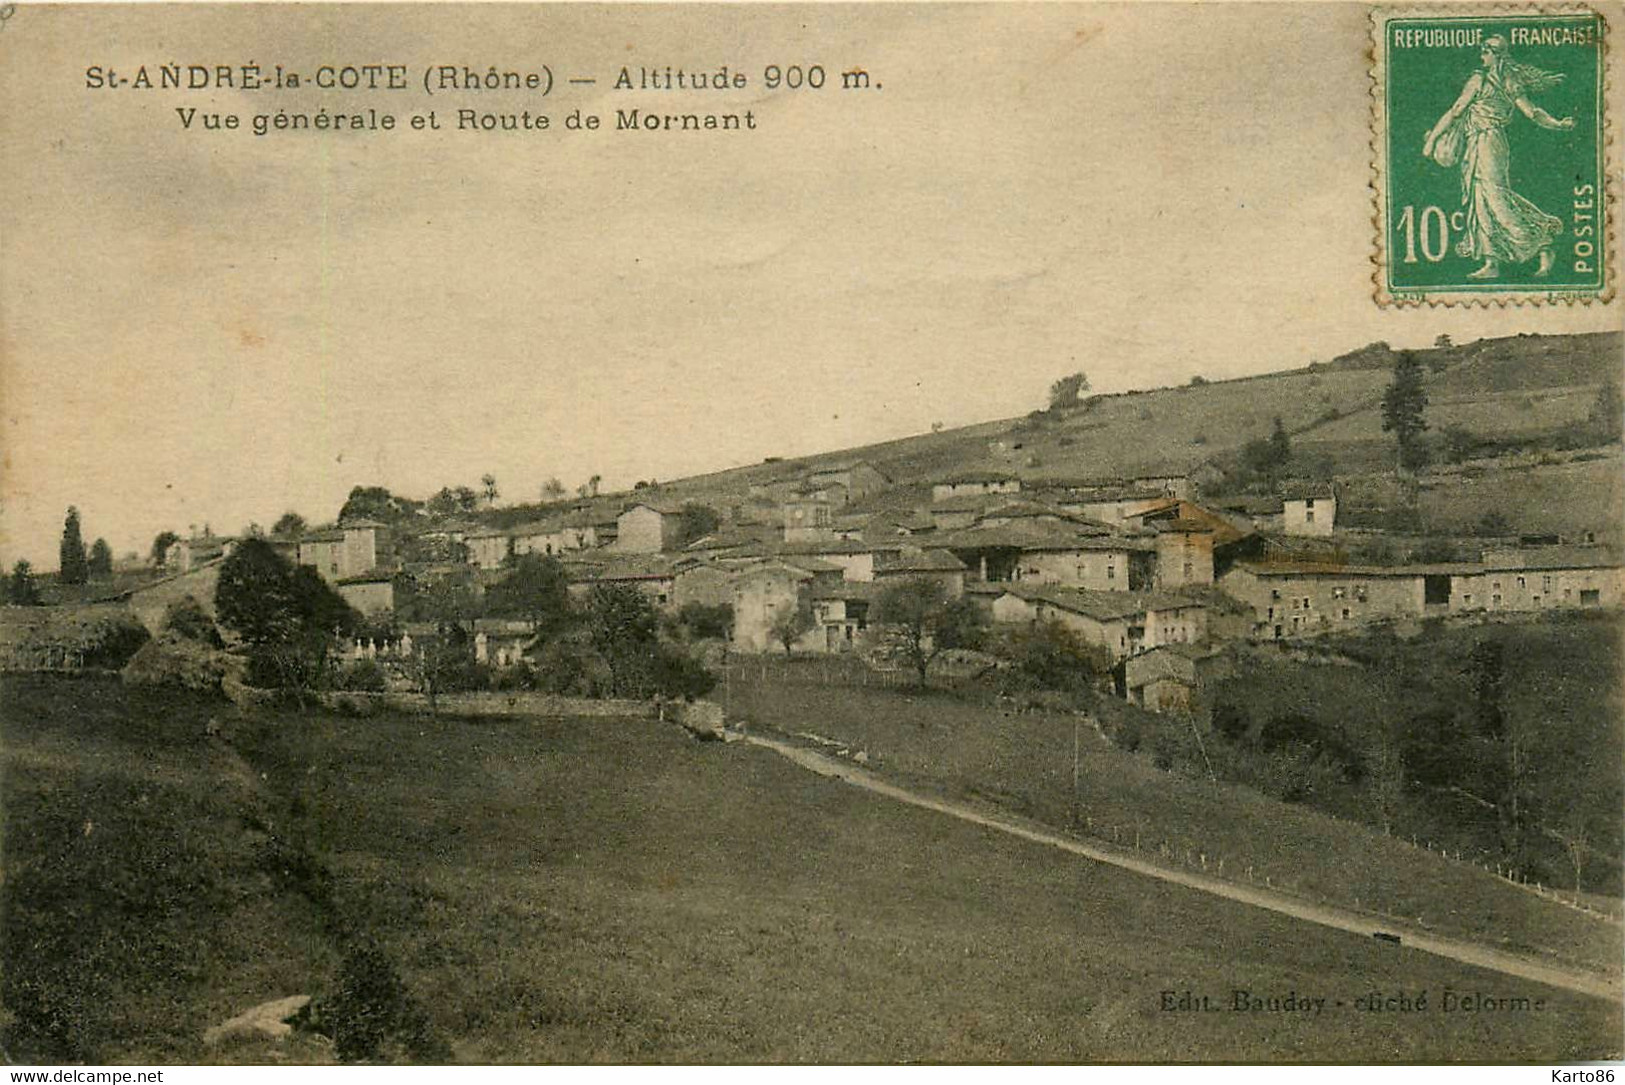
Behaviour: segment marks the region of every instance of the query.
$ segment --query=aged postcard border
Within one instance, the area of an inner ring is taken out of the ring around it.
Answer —
[[[1611,46],[1612,28],[1605,13],[1583,4],[1510,5],[1447,4],[1397,7],[1372,6],[1369,61],[1371,110],[1368,134],[1371,170],[1372,227],[1371,274],[1374,302],[1380,307],[1488,307],[1607,304],[1614,299],[1618,277],[1618,246],[1616,222],[1619,212],[1617,142],[1613,130],[1612,102],[1615,58]],[[1604,209],[1603,227],[1597,243],[1604,260],[1600,286],[1577,289],[1485,285],[1477,288],[1459,284],[1414,290],[1397,290],[1389,283],[1390,256],[1387,224],[1390,171],[1388,165],[1388,71],[1385,28],[1395,20],[1455,17],[1501,18],[1519,15],[1555,16],[1588,15],[1596,17],[1601,25],[1597,102],[1597,153],[1600,190],[1597,204]]]

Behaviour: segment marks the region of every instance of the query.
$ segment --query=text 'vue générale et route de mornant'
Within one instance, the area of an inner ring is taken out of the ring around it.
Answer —
[[[448,131],[476,133],[575,131],[652,132],[738,132],[759,130],[761,117],[755,108],[731,109],[726,92],[749,92],[756,107],[762,93],[811,94],[827,91],[878,91],[881,82],[863,67],[832,70],[817,62],[768,63],[750,68],[727,64],[695,68],[672,65],[618,67],[608,78],[541,65],[513,67],[436,64],[419,67],[397,63],[321,64],[310,68],[252,62],[228,65],[169,62],[125,66],[97,64],[84,67],[84,89],[209,93],[209,101],[172,107],[177,126],[188,133],[243,132],[258,136],[297,131],[328,132]],[[303,92],[265,111],[236,112],[218,109],[219,92],[248,93],[271,98],[279,92]],[[630,98],[664,92],[682,94],[684,111],[631,103]],[[390,94],[415,94],[424,107],[400,113],[389,107]],[[626,95],[629,104],[595,112],[596,94],[607,89],[610,95]],[[555,110],[527,106],[530,97],[563,101]],[[571,106],[572,97],[588,104]]]

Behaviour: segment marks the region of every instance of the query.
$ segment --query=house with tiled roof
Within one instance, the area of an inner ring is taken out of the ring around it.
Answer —
[[[934,503],[940,503],[963,497],[1019,494],[1022,490],[1022,480],[1012,473],[994,470],[967,469],[953,472],[936,478],[932,484],[932,499]]]
[[[990,604],[994,623],[1019,624],[1054,621],[1078,634],[1084,641],[1105,648],[1117,660],[1164,644],[1199,642],[1206,634],[1206,604],[1199,599],[1164,593],[1122,592],[1103,592],[1046,585],[1009,584]]]
[[[624,552],[641,553],[660,553],[677,548],[682,539],[682,509],[675,504],[652,501],[638,501],[616,517],[617,549]]]
[[[957,598],[963,594],[968,567],[962,560],[946,549],[931,548],[922,550],[906,550],[877,564],[874,570],[874,582],[881,584],[902,579],[924,579],[942,583],[950,598]]]

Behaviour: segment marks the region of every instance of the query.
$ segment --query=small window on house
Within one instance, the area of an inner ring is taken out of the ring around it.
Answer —
[[[1526,587],[1526,578],[1522,576],[1518,576],[1516,579],[1517,585],[1520,589]]]
[[[1272,620],[1274,617],[1274,612],[1275,608],[1272,606],[1267,609],[1267,613],[1266,618]]]
[[[1492,594],[1492,606],[1499,606],[1502,601],[1502,596],[1499,594]]]
[[[1598,589],[1582,589],[1580,592],[1580,602],[1582,606],[1592,606],[1599,605],[1600,601],[1600,593]]]
[[[1309,597],[1303,597],[1303,607],[1305,610],[1310,609],[1311,601]]]
[[[1313,523],[1315,516],[1313,509],[1311,508],[1306,510],[1305,515],[1305,523]]]
[[[1350,618],[1351,614],[1350,609],[1345,607],[1341,611],[1341,617],[1346,620]]]
[[[1469,593],[1465,593],[1462,597],[1463,605],[1470,605],[1472,601],[1472,595]]]
[[[1192,562],[1186,561],[1183,565],[1183,576],[1186,578],[1191,578],[1194,573],[1194,567]]]
[[[1314,509],[1315,505],[1314,499],[1310,498],[1311,499],[1306,499],[1304,503],[1306,511],[1311,511]],[[1312,519],[1311,515],[1310,519]]]
[[[1106,576],[1108,580],[1115,579],[1115,565],[1109,564],[1108,563],[1106,571]]]
[[[1271,589],[1271,600],[1278,600],[1281,598],[1280,591],[1277,589]]]
[[[1502,584],[1498,581],[1494,581],[1496,582],[1492,582],[1492,589],[1497,592],[1501,591]]]
[[[1552,587],[1552,578],[1548,575],[1542,575],[1542,588],[1543,592],[1550,592]]]
[[[1346,588],[1342,586],[1334,586],[1332,592],[1333,599],[1341,599],[1345,598]]]

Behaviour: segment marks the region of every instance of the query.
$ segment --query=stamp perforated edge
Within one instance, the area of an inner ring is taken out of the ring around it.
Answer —
[[[1381,308],[1427,307],[1489,307],[1608,304],[1614,300],[1618,271],[1619,170],[1612,114],[1615,58],[1611,43],[1612,25],[1606,13],[1584,4],[1493,4],[1451,3],[1420,6],[1373,6],[1370,13],[1371,33],[1367,53],[1371,104],[1369,136],[1372,245],[1370,257],[1373,301]],[[1599,128],[1602,197],[1607,258],[1602,286],[1590,291],[1524,289],[1500,293],[1444,289],[1421,291],[1397,297],[1388,290],[1387,177],[1386,25],[1397,18],[1538,15],[1594,15],[1601,24]]]

